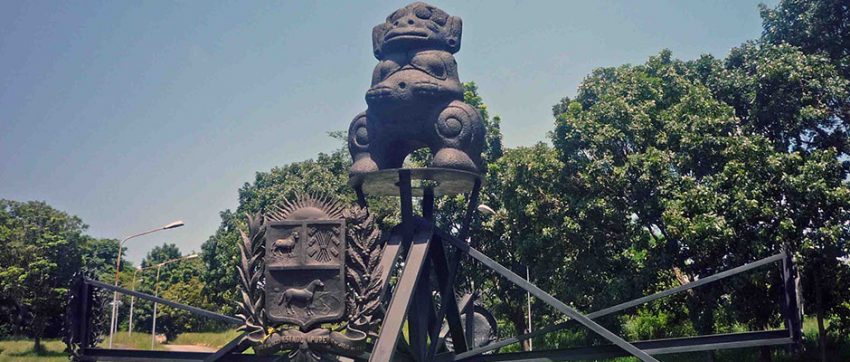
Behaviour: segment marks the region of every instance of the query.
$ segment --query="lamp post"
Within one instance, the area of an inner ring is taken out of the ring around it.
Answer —
[[[129,312],[128,333],[128,337],[131,336],[132,330],[133,318],[134,300],[134,296],[131,296],[130,310]],[[134,272],[133,277],[131,284],[131,290],[135,292],[135,285],[137,274],[140,270],[143,270],[141,268],[137,268]]]
[[[123,243],[130,239],[163,230],[171,229],[183,226],[184,225],[183,221],[178,220],[161,227],[126,237],[119,242],[118,249],[118,255],[116,263],[115,280],[113,285],[118,286],[120,267],[122,256]],[[118,292],[114,291],[113,297],[111,319],[110,327],[109,348],[112,348],[113,340],[113,335],[117,327],[117,314]]]
[[[181,261],[198,257],[198,254],[192,254],[190,255],[165,261],[156,265],[157,271],[155,282],[155,297],[158,297],[158,293],[159,287],[158,281],[160,276],[161,267],[170,263]],[[155,344],[156,332],[157,308],[157,304],[158,303],[154,302],[151,343],[151,349],[153,349]]]
[[[133,323],[134,301],[135,297],[131,295],[131,302],[130,306],[129,317],[128,336],[131,336],[132,329]],[[154,267],[155,266],[150,266],[143,268],[137,268],[134,272],[133,278],[131,284],[131,290],[135,291],[135,286],[137,278],[138,273],[150,268]]]

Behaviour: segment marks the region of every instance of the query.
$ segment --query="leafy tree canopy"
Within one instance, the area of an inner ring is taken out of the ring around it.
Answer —
[[[0,293],[5,301],[13,303],[19,318],[16,322],[35,339],[35,350],[41,350],[40,340],[45,336],[58,336],[65,307],[65,298],[72,276],[80,267],[80,245],[84,240],[83,232],[87,227],[80,218],[55,209],[41,201],[20,202],[0,199]]]

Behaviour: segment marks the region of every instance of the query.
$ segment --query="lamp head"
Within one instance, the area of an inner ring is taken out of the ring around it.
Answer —
[[[184,222],[181,220],[177,220],[162,227],[162,229],[170,229],[177,228],[183,226],[184,226]]]
[[[497,212],[487,205],[483,204],[480,204],[477,208],[478,211],[484,214],[491,215],[493,215]]]

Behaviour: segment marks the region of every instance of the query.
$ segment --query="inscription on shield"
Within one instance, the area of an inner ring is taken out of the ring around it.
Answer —
[[[269,222],[266,233],[265,278],[265,308],[270,321],[296,324],[305,330],[313,324],[336,321],[342,318],[345,312],[345,281],[344,277],[345,257],[345,220],[281,220]]]

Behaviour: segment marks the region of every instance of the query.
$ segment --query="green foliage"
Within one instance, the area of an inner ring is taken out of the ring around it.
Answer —
[[[82,245],[81,255],[82,269],[93,273],[99,280],[110,281],[114,279],[116,260],[118,256],[118,245],[119,241],[115,239],[98,239],[86,236]],[[133,269],[133,264],[123,259],[127,248],[123,246],[121,268],[122,272]]]
[[[167,340],[174,340],[179,334],[189,331],[198,331],[207,326],[206,320],[190,313],[190,312],[173,308],[166,306],[161,306],[157,319],[158,330],[165,334]],[[203,285],[198,277],[193,277],[186,281],[181,281],[171,285],[161,293],[162,297],[169,300],[201,308],[207,309],[210,307],[205,298],[203,292]]]
[[[848,116],[848,82],[827,58],[819,54],[807,54],[796,47],[785,44],[776,45],[753,41],[734,49],[723,62],[707,56],[688,64],[696,69],[693,77],[708,86],[716,98],[734,107],[746,131],[766,136],[779,151],[797,151],[826,150],[831,148],[848,155],[847,130],[850,120]]]
[[[17,310],[19,319],[7,322],[16,322],[34,339],[37,352],[42,347],[39,342],[42,337],[58,336],[62,318],[65,307],[65,298],[72,275],[80,268],[80,245],[83,241],[83,235],[86,225],[77,217],[55,209],[43,202],[19,202],[7,200],[0,200],[0,294],[4,303],[12,303]]]
[[[774,253],[785,244],[795,249],[802,266],[804,297],[808,307],[829,315],[843,315],[850,290],[834,286],[846,285],[850,269],[842,259],[848,256],[847,238],[850,203],[846,166],[848,108],[847,50],[826,39],[846,31],[847,6],[833,1],[783,1],[775,11],[764,8],[765,37],[736,47],[724,61],[708,56],[689,62],[677,61],[666,50],[643,65],[597,69],[582,83],[575,99],[564,98],[552,108],[558,119],[551,139],[564,166],[562,198],[566,198],[578,229],[592,230],[594,224],[615,250],[630,250],[642,271],[637,278],[648,293],[675,281],[683,283]],[[678,309],[688,311],[693,328],[702,334],[739,321],[754,329],[780,324],[774,301],[779,300],[776,270],[731,279],[724,287],[703,287],[686,295]],[[641,314],[629,323],[639,331],[646,321],[665,320]],[[825,34],[794,34],[802,29],[821,29]]]
[[[472,227],[471,236],[472,243],[490,257],[521,275],[526,275],[525,267],[530,266],[532,275],[544,275],[548,277],[534,280],[544,286],[560,282],[554,278],[564,275],[554,271],[561,266],[566,251],[560,239],[561,214],[563,205],[554,197],[560,166],[552,149],[542,142],[532,147],[510,149],[500,158],[489,165],[486,187],[482,191],[482,202],[497,212],[493,215],[481,215]],[[497,316],[511,322],[515,331],[525,331],[527,327],[525,310],[526,293],[504,279],[495,278],[477,265],[467,262],[463,272],[470,289],[474,283],[481,294],[485,303]],[[454,221],[459,221],[462,213],[456,212]]]
[[[624,286],[633,293],[641,293],[651,282],[666,282],[673,275],[690,281],[736,265],[746,256],[723,258],[731,254],[735,231],[721,215],[728,199],[722,198],[716,177],[732,158],[748,159],[750,149],[765,142],[757,138],[742,137],[735,132],[738,126],[732,108],[714,99],[706,87],[687,80],[684,63],[672,60],[669,51],[664,51],[643,65],[598,69],[581,84],[577,97],[565,107],[555,107],[567,110],[558,116],[552,141],[564,166],[564,189],[579,238],[592,245],[586,255],[578,255],[572,263],[592,267],[600,261],[622,260],[625,269],[615,269],[613,275],[628,275],[640,269],[645,270],[632,284],[623,279]],[[714,323],[711,312],[704,313],[718,297],[717,291],[707,288],[693,294],[689,302],[693,324],[702,333],[712,332]],[[604,291],[584,290],[587,296],[605,295]],[[627,297],[625,293],[607,298],[608,303]],[[593,286],[603,280],[587,280]],[[612,290],[621,290],[604,282]]]
[[[237,286],[237,274],[235,269],[237,264],[238,250],[237,244],[238,238],[238,228],[239,222],[235,213],[229,210],[219,212],[222,221],[215,234],[211,236],[201,247],[201,258],[205,266],[206,272],[201,276],[204,286],[205,293],[212,304],[217,306],[216,311],[230,315],[235,315],[237,311],[236,301],[240,298]]]
[[[203,263],[196,259],[188,259],[177,262],[168,262],[174,260],[185,257],[174,243],[165,243],[160,246],[156,246],[150,250],[142,261],[141,267],[146,269],[143,275],[153,276],[157,273],[157,269],[156,265],[167,262],[160,269],[160,278],[159,276],[160,288],[164,289],[173,284],[187,281],[204,273]],[[154,278],[145,278],[145,285],[153,287],[152,283]]]
[[[687,319],[682,319],[680,315],[675,310],[675,306],[664,303],[661,308],[643,307],[639,308],[634,315],[625,318],[625,330],[628,340],[643,340],[667,338],[694,335],[698,334],[693,329],[690,323]]]
[[[135,285],[136,290],[147,294],[158,295],[163,298],[206,309],[216,309],[208,297],[202,278],[207,272],[204,262],[199,257],[173,261],[186,257],[175,244],[165,243],[150,250],[141,262],[142,271],[138,273]],[[160,305],[157,308],[157,333],[164,333],[170,341],[179,333],[190,330],[223,328],[221,324],[187,312]],[[153,303],[136,299],[134,305],[133,329],[137,332],[151,332],[153,318]],[[120,313],[119,330],[128,330],[129,297],[125,297]],[[131,284],[129,275],[124,283],[128,288]]]
[[[464,102],[476,108],[481,115],[485,125],[486,135],[485,148],[483,154],[483,158],[486,162],[490,162],[499,158],[503,153],[502,136],[500,126],[501,118],[497,115],[491,119],[487,107],[482,98],[478,93],[478,88],[475,82],[467,82],[463,84],[464,88]]]
[[[787,44],[800,48],[807,54],[824,54],[843,72],[845,78],[850,78],[850,7],[845,0],[821,0],[817,1],[799,0],[782,0],[776,8],[771,9],[764,5],[759,6],[763,22],[763,40],[773,44]]]

